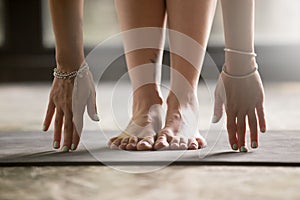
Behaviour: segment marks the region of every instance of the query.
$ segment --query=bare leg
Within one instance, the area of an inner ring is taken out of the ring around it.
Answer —
[[[246,78],[240,79],[231,78],[226,76],[222,72],[216,89],[214,118],[212,122],[218,122],[222,116],[223,110],[223,104],[225,104],[227,119],[227,127],[230,143],[233,150],[239,149],[242,152],[247,152],[245,135],[246,133],[246,117],[247,115],[251,136],[251,148],[258,148],[258,142],[257,117],[260,125],[261,132],[265,132],[266,126],[264,115],[263,103],[264,99],[264,92],[262,83],[259,75],[256,71],[252,76]],[[225,52],[225,69],[227,73],[237,76],[248,74],[250,72],[254,71],[256,64],[255,56],[253,56],[254,48],[254,0],[222,0],[222,6],[225,34],[225,47],[229,49],[236,50],[245,53],[233,52]],[[225,91],[226,97],[223,96],[221,91]]]
[[[154,137],[161,127],[161,115],[160,111],[162,103],[159,87],[159,78],[160,64],[162,55],[163,37],[163,33],[162,29],[165,24],[165,4],[164,0],[138,0],[115,0],[119,21],[121,25],[122,31],[133,30],[128,34],[124,34],[124,46],[125,50],[135,45],[139,46],[137,39],[142,39],[139,41],[149,40],[155,48],[142,48],[126,53],[126,59],[134,93],[133,98],[133,109],[132,118],[127,128],[118,136],[109,141],[110,148],[116,149],[114,148],[133,150],[149,150],[153,148],[154,141]],[[147,35],[151,38],[146,38],[144,34],[149,34],[144,30],[136,31],[138,27],[139,29],[145,27],[155,27],[160,28],[153,36]],[[151,80],[146,83],[140,83],[145,79],[149,79],[149,75]]]
[[[155,144],[155,149],[162,149],[166,148],[177,149],[197,149],[206,145],[206,143],[199,133],[198,126],[198,108],[197,89],[199,77],[205,53],[212,22],[216,5],[216,0],[191,0],[187,1],[179,0],[167,0],[167,6],[168,24],[170,29],[186,35],[182,37],[175,33],[170,32],[171,66],[171,90],[168,97],[167,102],[168,107],[165,127],[159,133],[158,138]],[[185,55],[178,55],[178,52],[189,52]],[[185,59],[188,55],[189,60]]]

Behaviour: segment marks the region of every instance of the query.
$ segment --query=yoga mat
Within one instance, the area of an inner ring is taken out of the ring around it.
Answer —
[[[112,150],[108,149],[106,145],[108,138],[117,135],[118,131],[112,131],[103,133],[95,131],[88,131],[83,133],[82,140],[79,147],[75,152],[63,153],[58,150],[52,150],[52,132],[45,133],[41,132],[4,132],[0,133],[0,166],[37,166],[84,165],[157,165],[168,164],[177,165],[243,165],[266,166],[300,166],[300,131],[270,131],[259,135],[259,149],[251,149],[248,141],[249,153],[242,153],[231,150],[228,141],[227,134],[225,131],[219,132],[217,131],[203,132],[208,142],[208,146],[204,149],[191,151],[175,151],[171,150],[163,151],[148,151],[144,152],[134,151]],[[249,132],[247,137],[249,138]]]

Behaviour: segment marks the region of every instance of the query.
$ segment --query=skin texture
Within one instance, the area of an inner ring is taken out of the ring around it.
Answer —
[[[43,130],[47,131],[51,123],[53,117],[55,118],[54,123],[54,130],[53,147],[57,149],[61,147],[63,151],[75,150],[77,147],[79,142],[83,124],[82,119],[85,106],[88,105],[89,114],[93,120],[98,121],[96,115],[95,91],[91,75],[87,73],[80,78],[76,78],[71,80],[65,80],[54,78],[49,98],[49,103],[47,109],[46,116],[43,125]],[[79,69],[84,61],[83,44],[83,33],[82,29],[83,11],[83,0],[66,0],[62,1],[54,0],[49,0],[49,3],[56,43],[56,57],[57,69],[61,72],[71,72]],[[62,132],[64,136],[63,143],[61,146]],[[76,85],[74,93],[74,84]]]
[[[158,150],[163,149],[186,149],[195,150],[199,148],[204,147],[206,143],[199,133],[197,125],[188,124],[190,120],[198,121],[197,115],[198,109],[197,87],[206,48],[216,5],[216,1],[208,0],[192,0],[188,1],[176,0],[166,0],[168,19],[168,27],[172,30],[180,32],[193,40],[201,47],[190,53],[191,59],[193,63],[189,62],[181,56],[175,53],[171,53],[171,90],[166,101],[168,106],[165,126],[159,133],[154,148]],[[185,46],[186,41],[179,39],[172,31],[169,35],[171,52],[176,52],[181,51],[176,48],[182,48],[184,52],[194,48],[189,45]],[[195,113],[195,116],[188,114],[188,120],[184,121],[184,114],[185,112]],[[193,127],[192,129],[188,127],[185,131],[183,125]]]
[[[160,60],[156,58],[162,57],[163,35],[162,31],[159,31],[155,37],[151,38],[151,42],[156,49],[140,49],[126,53],[126,60],[130,77],[133,87],[133,106],[132,119],[134,123],[141,127],[146,127],[150,125],[153,120],[156,124],[161,124],[161,118],[152,118],[149,113],[149,109],[154,105],[162,106],[162,100],[161,93],[158,86],[158,81],[154,77],[151,83],[139,85],[138,83],[138,75],[136,78],[132,72],[138,67],[142,65],[147,65],[147,67],[153,69],[154,74],[161,73],[155,70],[156,64]],[[126,31],[137,28],[152,27],[163,28],[165,21],[165,5],[164,0],[155,0],[151,1],[145,0],[139,0],[139,2],[132,0],[116,0],[115,3],[118,16],[122,31]],[[154,142],[155,130],[150,128],[142,137],[138,137],[140,131],[139,129],[130,131],[129,133],[125,130],[118,137],[111,138],[108,145],[113,149],[142,150],[152,150]],[[126,50],[129,46],[134,45],[135,40],[131,40],[127,38],[124,38],[124,47]],[[139,72],[140,76],[146,77],[150,74],[148,73]],[[138,37],[143,38],[143,32],[138,33]]]
[[[243,152],[247,152],[246,143],[246,119],[247,117],[250,131],[251,148],[258,148],[258,123],[261,132],[266,132],[266,124],[264,110],[264,90],[258,71],[250,77],[241,79],[230,78],[221,73],[215,92],[215,105],[213,122],[216,123],[221,119],[223,112],[223,107],[224,105],[227,117],[227,127],[230,145],[234,151],[238,149]],[[225,44],[226,48],[248,52],[254,52],[254,0],[246,0],[242,1],[236,0],[222,0],[222,6],[225,34]],[[256,66],[256,61],[254,56],[225,52],[225,58],[226,72],[233,75],[243,75],[252,71]]]
[[[199,45],[201,49],[193,53],[193,59],[195,63],[191,64],[178,55],[171,53],[171,90],[167,100],[168,108],[165,127],[159,131],[156,141],[154,133],[156,130],[149,131],[148,135],[141,137],[136,136],[140,133],[136,131],[122,133],[118,136],[110,139],[109,146],[114,149],[118,148],[132,150],[149,150],[154,149],[158,150],[167,149],[196,149],[205,146],[205,141],[198,132],[198,130],[193,130],[195,133],[189,133],[187,137],[183,135],[182,128],[184,124],[183,117],[183,110],[189,110],[194,114],[199,111],[190,108],[197,108],[198,101],[196,95],[197,86],[202,64],[216,4],[215,0],[192,0],[188,1],[176,0],[155,0],[151,1],[145,0],[141,0],[138,2],[134,0],[115,0],[116,7],[122,31],[126,31],[134,28],[151,27],[164,28],[166,15],[167,13],[168,27],[171,29],[186,35]],[[162,100],[158,85],[158,80],[154,79],[152,84],[145,85],[141,87],[135,87],[136,77],[130,76],[134,88],[132,117],[137,125],[149,126],[150,122],[160,120],[149,117],[149,110],[152,105],[162,105]],[[152,64],[158,63],[161,53],[163,35],[161,32],[159,36],[155,37],[150,41],[158,48],[154,49],[141,49],[127,53],[126,58],[129,72],[137,66],[148,64],[150,68]],[[175,48],[175,53],[177,47],[182,45],[178,43],[175,36],[170,33],[170,44],[171,48]],[[126,50],[131,44],[129,38],[124,38],[124,46]],[[181,84],[187,85],[185,90],[177,90]],[[146,77],[150,74],[145,73],[140,75]],[[143,37],[143,34],[138,34],[137,38]],[[183,79],[178,78],[176,74],[180,74]]]

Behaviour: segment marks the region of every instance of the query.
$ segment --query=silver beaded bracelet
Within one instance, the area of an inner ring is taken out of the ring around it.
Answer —
[[[79,68],[81,69],[71,72],[68,73],[64,72],[57,71],[59,70],[56,68],[54,68],[53,76],[56,78],[60,79],[64,79],[64,80],[68,79],[72,79],[76,77],[76,76],[81,74],[87,70],[89,69],[89,68],[86,62]]]

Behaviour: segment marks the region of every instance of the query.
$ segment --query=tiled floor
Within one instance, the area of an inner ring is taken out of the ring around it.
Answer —
[[[256,167],[201,166],[168,167],[146,174],[131,174],[108,167],[98,167],[86,166],[84,167],[24,167],[0,168],[0,199],[136,199],[249,199],[300,199],[300,193],[298,189],[300,185],[300,168]],[[0,131],[13,131],[32,130],[37,131],[41,130],[41,126],[47,102],[50,85],[22,84],[14,85],[0,85]],[[300,130],[298,120],[300,116],[299,108],[300,102],[300,83],[266,83],[266,110],[269,130]],[[112,130],[126,125],[130,111],[130,98],[123,97],[130,97],[130,88],[129,84],[115,85],[105,83],[98,87],[98,98],[99,110],[102,116],[101,129]],[[211,92],[205,86],[200,86],[199,93],[201,112],[201,129],[209,130],[212,106]],[[87,118],[85,127],[89,130],[96,130],[100,128]],[[110,100],[115,99],[123,99],[116,102]]]

